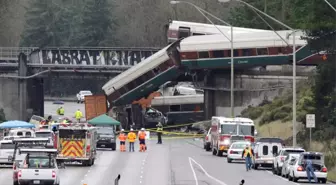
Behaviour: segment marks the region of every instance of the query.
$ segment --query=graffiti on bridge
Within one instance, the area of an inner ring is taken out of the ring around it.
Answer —
[[[119,66],[131,66],[136,65],[156,52],[156,50],[149,50],[143,51],[135,50],[137,51],[127,50],[110,50],[106,49],[100,50],[92,50],[88,49],[84,50],[61,50],[54,49],[52,50],[38,50],[38,56],[39,60],[37,61],[41,64],[52,64],[85,65],[96,65]],[[34,59],[30,61],[33,63],[38,63]]]

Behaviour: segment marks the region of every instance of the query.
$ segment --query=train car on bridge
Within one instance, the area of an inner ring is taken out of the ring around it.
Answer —
[[[197,35],[208,35],[221,34],[217,28],[218,28],[224,33],[228,35],[229,35],[231,31],[231,27],[229,26],[216,25],[216,28],[215,26],[211,24],[198,23],[192,22],[178,21],[172,20],[174,21],[170,21],[169,25],[167,25],[167,33],[168,43],[171,43],[176,41],[179,39]],[[256,29],[237,27],[233,27],[233,32],[236,33],[253,33],[258,32],[256,33],[273,32],[269,30]]]
[[[292,63],[292,49],[293,37],[289,36],[292,31],[278,31],[277,33],[287,41],[285,43],[275,32],[259,33],[258,32],[252,33],[234,33],[234,58],[235,68],[245,68],[272,65],[283,65]],[[221,35],[207,35],[205,36],[194,36],[183,39],[180,45],[180,56],[182,65],[189,69],[207,69],[230,68],[231,64],[231,43],[228,39]],[[307,41],[300,37],[304,35],[302,32],[298,32],[295,37],[296,47],[296,55],[297,61],[303,62],[308,56],[313,56],[314,54],[309,49],[307,45]]]

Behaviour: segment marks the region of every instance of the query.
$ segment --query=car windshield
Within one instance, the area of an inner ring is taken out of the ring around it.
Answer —
[[[249,144],[247,143],[235,143],[237,144],[233,144],[231,148],[234,149],[243,149]]]
[[[1,143],[0,145],[0,149],[14,149],[15,148],[15,144],[9,143]]]
[[[37,132],[35,133],[36,137],[48,138],[51,137],[51,132]]]
[[[252,125],[239,125],[239,135],[249,135],[254,136],[254,126]]]
[[[53,160],[48,156],[34,156],[30,157],[29,155],[28,160],[28,168],[53,168],[55,167],[54,160]]]
[[[113,128],[111,127],[98,127],[97,133],[101,135],[112,135],[114,132]]]
[[[221,124],[221,134],[236,134],[237,126],[236,124]]]

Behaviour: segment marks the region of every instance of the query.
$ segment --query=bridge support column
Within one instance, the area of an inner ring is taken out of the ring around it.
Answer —
[[[18,80],[19,88],[18,87],[19,94],[18,92],[19,96],[19,119],[22,120],[27,121],[27,97],[28,99],[27,90],[27,80],[25,79],[20,79]],[[18,75],[21,77],[27,76],[28,72],[27,60],[27,56],[25,54],[21,53],[20,52],[18,64],[19,66],[18,71]]]
[[[211,89],[204,89],[204,108],[205,120],[210,120],[212,116],[215,116],[215,106],[214,100],[215,96],[215,91]],[[209,71],[209,73],[205,76],[204,85],[207,86],[213,86],[214,78],[213,72]]]

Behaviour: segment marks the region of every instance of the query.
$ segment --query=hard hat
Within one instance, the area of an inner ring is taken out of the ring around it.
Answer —
[[[132,127],[130,130],[131,131],[133,131]]]
[[[124,132],[124,129],[121,129],[121,132]]]
[[[145,131],[145,129],[143,128],[141,128],[141,131]]]

